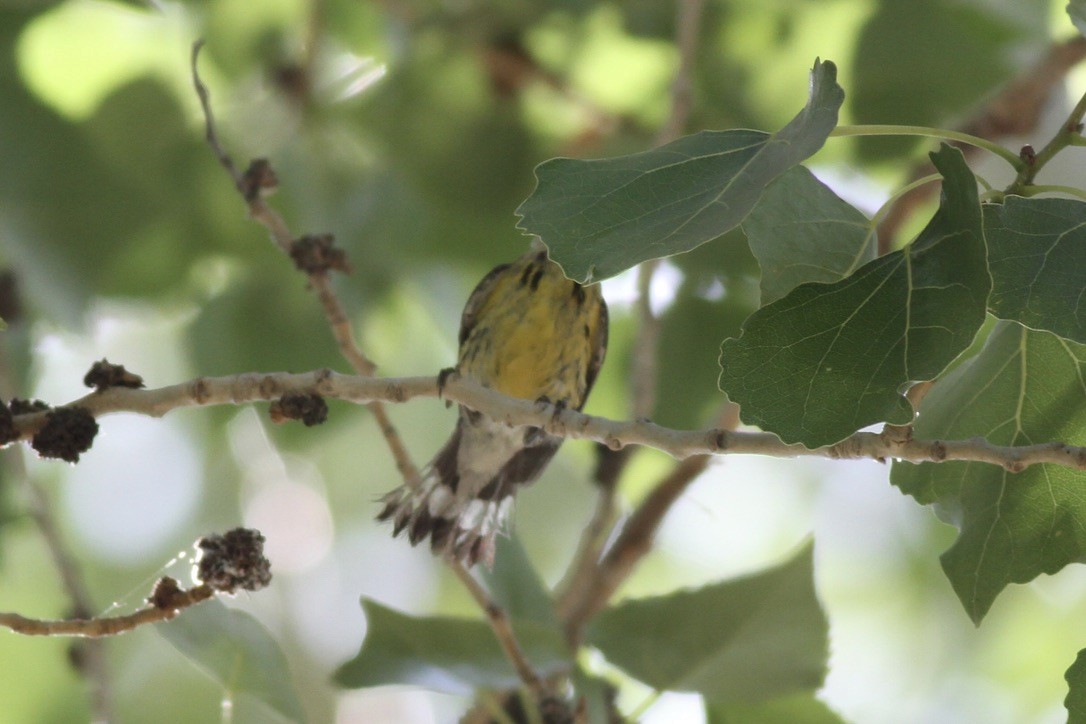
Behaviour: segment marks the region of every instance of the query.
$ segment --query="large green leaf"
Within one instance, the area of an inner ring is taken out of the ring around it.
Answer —
[[[1086,720],[1086,650],[1080,650],[1075,661],[1068,669],[1065,674],[1065,678],[1068,683],[1069,691],[1064,703],[1068,711],[1068,724],[1083,724]]]
[[[1051,42],[1049,0],[880,0],[860,33],[856,47],[850,91],[850,110],[857,123],[888,123],[951,127],[970,117],[979,101],[1023,70],[1029,59],[1042,54]],[[869,153],[891,150],[897,154],[915,146],[914,138],[864,138],[860,148]]]
[[[303,712],[294,690],[286,658],[268,631],[248,613],[228,608],[218,601],[210,600],[186,610],[173,621],[155,624],[156,631],[180,652],[221,685],[230,699],[243,701],[247,698],[260,702],[289,720],[302,721]]]
[[[1043,572],[1053,574],[1069,563],[1086,560],[1086,473],[1054,465],[1033,465],[1017,475],[995,465],[969,462],[895,464],[890,481],[922,503],[935,503],[940,516],[959,527],[959,536],[942,557],[943,568],[970,617],[978,624],[1007,584],[1028,582]],[[1012,322],[1000,322],[979,355],[951,371],[924,399],[915,428],[916,437],[927,439],[980,437],[998,445],[1025,445],[1057,440],[1078,445],[1086,444],[1086,349],[1045,332],[1030,331]]]
[[[343,686],[355,688],[393,684],[412,684],[451,694],[469,694],[481,687],[505,688],[517,685],[520,681],[501,650],[489,625],[479,620],[445,617],[413,617],[364,599],[362,605],[367,619],[367,633],[361,649],[356,657],[342,666],[335,674],[336,681]],[[514,627],[518,640],[536,671],[546,674],[570,668],[572,664],[562,636],[547,627],[533,622],[515,622]]]
[[[741,226],[762,269],[761,288],[763,305],[774,301],[804,282],[835,282],[855,272],[859,267],[875,258],[876,240],[873,226],[864,214],[843,200],[804,167],[797,166],[786,173],[770,186]]]
[[[944,177],[941,206],[922,233],[909,246],[868,263],[851,276],[834,284],[806,283],[749,317],[739,338],[726,340],[722,345],[720,386],[742,409],[744,419],[779,435],[783,440],[813,447],[835,443],[862,427],[884,421],[903,425],[912,419],[912,408],[900,392],[907,382],[934,378],[970,343],[984,320],[991,280],[987,270],[981,216],[975,179],[959,150],[945,146],[931,158]]]
[[[601,651],[611,663],[656,689],[700,692],[709,702],[758,702],[801,691],[810,692],[819,687],[825,675],[828,655],[828,626],[814,591],[812,549],[809,544],[791,560],[780,566],[746,578],[653,598],[623,602],[600,614],[588,633],[587,641]]]
[[[646,260],[686,252],[740,224],[771,181],[820,149],[835,124],[845,94],[836,81],[836,66],[829,61],[815,63],[808,105],[782,130],[774,134],[748,130],[708,131],[685,137],[647,152],[604,160],[553,159],[536,168],[538,187],[518,209],[521,229],[540,237],[569,277],[585,282],[602,280]]]
[[[844,720],[825,704],[810,693],[801,693],[757,704],[726,704],[710,705],[706,707],[707,724],[844,724]]]
[[[1052,198],[1028,199],[1011,196],[1001,205],[989,205],[984,208],[985,232],[989,249],[989,264],[993,280],[990,310],[998,317],[1019,322],[1033,329],[1047,330],[1079,343],[1086,343],[1086,307],[1083,303],[1083,271],[1086,267],[1086,202]]]

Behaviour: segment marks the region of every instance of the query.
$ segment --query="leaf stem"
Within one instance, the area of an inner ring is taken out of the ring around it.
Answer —
[[[1017,192],[1021,195],[1029,197],[1039,195],[1043,193],[1061,193],[1071,195],[1086,201],[1086,190],[1066,185],[1032,185]]]
[[[1021,167],[1015,180],[1006,190],[1009,194],[1029,195],[1026,191],[1027,187],[1032,186],[1034,179],[1039,171],[1061,151],[1069,145],[1081,145],[1083,141],[1082,133],[1083,119],[1086,114],[1086,94],[1084,94],[1076,104],[1059,130],[1047,144]]]
[[[953,130],[907,125],[893,125],[867,124],[865,125],[842,125],[832,130],[829,137],[872,136],[918,136],[955,141],[986,150],[1006,160],[1019,174],[1027,167],[1026,163],[1014,152],[984,138]]]

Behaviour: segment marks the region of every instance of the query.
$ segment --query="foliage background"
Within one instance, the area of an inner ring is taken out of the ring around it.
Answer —
[[[524,248],[511,212],[533,187],[532,166],[553,155],[602,156],[647,149],[668,112],[668,85],[677,65],[671,2],[481,1],[234,0],[180,3],[0,2],[0,262],[16,271],[26,315],[4,333],[21,394],[59,403],[82,395],[81,376],[94,358],[124,363],[156,387],[194,377],[257,370],[303,370],[341,364],[325,324],[298,276],[252,222],[205,145],[187,70],[191,40],[207,38],[203,65],[226,142],[237,158],[270,156],[282,180],[276,203],[297,233],[331,231],[351,256],[356,273],[338,284],[366,350],[387,375],[430,374],[452,362],[459,308],[479,276]],[[451,697],[405,690],[334,692],[327,674],[356,651],[365,631],[359,595],[408,611],[475,614],[467,598],[427,553],[410,549],[372,521],[374,498],[398,479],[369,416],[356,407],[336,405],[323,428],[271,427],[258,409],[177,412],[163,421],[113,416],[78,468],[32,461],[31,474],[46,485],[101,607],[136,608],[155,576],[199,535],[243,523],[264,531],[277,579],[269,591],[230,602],[257,614],[287,649],[296,685],[313,721],[448,720],[465,706]],[[1062,721],[1063,673],[1082,644],[1076,624],[1086,612],[1086,575],[1075,567],[1003,594],[980,630],[973,629],[939,568],[938,557],[953,531],[890,487],[880,464],[726,458],[715,464],[672,511],[651,557],[624,590],[634,596],[715,580],[777,563],[814,533],[819,591],[831,619],[832,670],[821,697],[849,721]],[[956,125],[1000,86],[1073,31],[1058,2],[1039,0],[810,0],[799,2],[710,0],[704,15],[690,128],[780,127],[804,101],[809,64],[816,55],[836,61],[848,96],[843,121]],[[757,304],[757,267],[737,233],[665,265],[652,296],[664,316],[658,422],[698,427],[716,405],[717,346]],[[139,630],[108,645],[122,721],[207,721],[220,717],[220,690],[151,630]],[[589,445],[571,442],[541,482],[521,497],[516,530],[549,582],[559,577],[591,508]],[[11,721],[73,721],[88,717],[83,684],[66,657],[70,641],[0,637],[0,698]],[[63,616],[67,603],[7,466],[0,482],[0,608],[43,617]],[[873,212],[927,147],[914,141],[831,142],[811,166],[841,194]],[[588,411],[619,418],[627,414],[633,280],[624,276],[604,287],[614,313],[611,353]],[[450,430],[454,414],[435,401],[418,401],[392,410],[417,461],[426,459]],[[623,479],[623,496],[634,502],[668,465],[662,455],[641,452]],[[648,719],[696,721],[701,709],[694,698],[668,694],[649,710]],[[621,700],[628,711],[649,693],[629,685]],[[1084,185],[1066,160],[1064,183]],[[187,576],[184,560],[165,572]],[[1050,117],[1065,114],[1060,96]]]

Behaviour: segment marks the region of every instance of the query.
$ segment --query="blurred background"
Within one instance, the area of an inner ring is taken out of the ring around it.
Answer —
[[[124,364],[154,388],[205,375],[331,367],[347,372],[306,283],[254,222],[206,145],[188,65],[192,41],[207,39],[201,61],[224,143],[239,163],[268,156],[281,179],[274,202],[296,234],[329,232],[348,251],[355,273],[335,281],[364,349],[386,375],[429,375],[453,363],[460,308],[478,278],[526,248],[512,212],[533,187],[532,166],[554,155],[600,157],[648,149],[670,113],[669,87],[678,66],[674,3],[663,0],[205,0],[201,2],[0,0],[0,266],[12,272],[22,306],[3,334],[8,374],[19,395],[59,404],[83,395],[82,375],[97,358]],[[367,628],[357,600],[363,595],[409,612],[477,615],[467,595],[427,551],[413,549],[373,521],[377,496],[400,482],[381,437],[363,408],[335,402],[323,427],[271,426],[263,406],[177,411],[162,419],[111,415],[78,467],[25,455],[30,477],[48,493],[58,526],[86,575],[98,615],[137,609],[160,574],[188,580],[189,561],[175,559],[201,535],[243,524],[263,531],[276,578],[270,589],[228,602],[260,617],[284,648],[309,717],[316,722],[446,722],[463,712],[466,700],[406,688],[337,692],[328,674],[357,651]],[[973,627],[941,573],[938,557],[956,533],[888,485],[886,465],[735,457],[716,461],[672,510],[650,555],[620,595],[637,596],[715,581],[777,564],[814,536],[818,588],[831,622],[831,672],[820,697],[850,722],[1063,722],[1064,672],[1085,640],[1086,574],[1076,568],[1003,593],[980,630]],[[1075,33],[1059,0],[706,0],[697,44],[689,131],[743,127],[776,130],[802,107],[814,58],[834,60],[848,97],[842,122],[967,126],[1007,82],[1032,69]],[[738,231],[664,264],[654,279],[651,302],[663,321],[656,422],[687,429],[707,425],[722,401],[716,388],[718,347],[758,304],[758,268]],[[107,643],[118,721],[206,721],[224,718],[220,689],[148,627]],[[540,482],[519,497],[515,531],[548,583],[560,578],[593,506],[591,445],[568,443]],[[71,663],[71,640],[22,638],[0,631],[0,721],[69,723],[90,717],[86,684]],[[43,618],[66,616],[70,608],[10,459],[0,476],[0,609]],[[871,214],[903,183],[931,145],[907,139],[831,140],[810,167],[842,196]],[[612,311],[611,351],[587,412],[627,418],[636,282],[627,274],[604,283]],[[451,430],[456,414],[433,399],[393,407],[392,415],[417,463],[427,460]],[[1086,79],[1074,69],[1043,97],[1036,126],[1005,143],[1042,145]],[[621,479],[623,509],[633,506],[672,464],[663,454],[642,450]],[[668,694],[647,709],[645,722],[701,722],[698,697]],[[1050,168],[1047,182],[1084,186],[1073,151]],[[652,692],[627,683],[619,701],[626,712]],[[898,240],[925,220],[922,203]]]

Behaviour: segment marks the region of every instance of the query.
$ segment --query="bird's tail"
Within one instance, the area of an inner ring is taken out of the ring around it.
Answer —
[[[450,556],[469,568],[482,559],[489,568],[493,564],[496,534],[500,532],[512,509],[514,485],[501,485],[498,479],[471,498],[466,499],[458,495],[455,456],[460,443],[455,434],[449,443],[423,471],[414,485],[404,484],[381,497],[383,508],[376,518],[380,521],[393,521],[393,537],[405,531],[411,544],[415,545],[428,538],[434,554]]]

